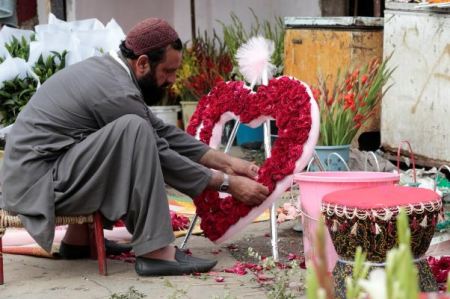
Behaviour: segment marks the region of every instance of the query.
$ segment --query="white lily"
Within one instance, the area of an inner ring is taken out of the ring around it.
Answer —
[[[361,280],[358,282],[360,286],[364,291],[368,293],[371,299],[388,299],[387,293],[387,289],[386,272],[382,269],[374,269],[369,275],[368,279]]]

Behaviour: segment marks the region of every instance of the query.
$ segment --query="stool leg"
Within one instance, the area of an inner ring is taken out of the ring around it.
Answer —
[[[5,230],[6,229],[0,229],[0,285],[3,285],[4,283],[4,277],[3,260],[3,255],[2,238],[4,234]]]
[[[94,230],[96,249],[97,253],[97,257],[99,269],[99,273],[102,275],[107,275],[107,270],[106,257],[105,246],[103,229],[102,218],[101,214],[97,211],[94,215]]]

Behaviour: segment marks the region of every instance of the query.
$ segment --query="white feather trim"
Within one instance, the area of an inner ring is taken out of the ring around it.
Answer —
[[[274,51],[274,42],[261,36],[251,38],[237,50],[236,59],[238,61],[239,69],[247,82],[251,83],[252,87],[258,84],[262,84],[267,85],[269,79],[271,79],[276,68],[270,61],[272,54]]]

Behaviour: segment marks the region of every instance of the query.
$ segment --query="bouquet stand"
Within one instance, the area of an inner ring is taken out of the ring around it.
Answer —
[[[208,238],[216,243],[222,243],[247,225],[259,214],[269,208],[272,238],[271,242],[274,260],[278,260],[278,241],[276,221],[276,208],[274,203],[289,186],[293,175],[304,168],[313,154],[319,133],[319,111],[311,90],[308,85],[294,78],[283,76],[271,79],[273,67],[269,62],[273,47],[270,42],[260,37],[254,37],[239,49],[238,54],[240,70],[243,74],[246,82],[251,82],[250,86],[245,85],[244,81],[219,82],[209,94],[200,100],[199,105],[189,124],[187,132],[214,148],[218,147],[224,123],[232,118],[237,119],[224,151],[229,152],[241,122],[251,126],[263,124],[265,152],[266,160],[260,169],[257,181],[269,188],[270,194],[261,205],[250,207],[231,196],[212,190],[206,190],[193,201],[198,209],[181,247],[184,249],[199,215],[202,219],[202,228]],[[281,131],[272,148],[270,125],[272,119],[277,120],[277,127]],[[257,91],[252,90],[258,85]]]
[[[273,203],[270,209],[270,220],[271,236],[272,256],[275,261],[279,261],[278,244],[277,219],[277,210],[276,203]],[[264,140],[265,156],[267,160],[271,155],[271,139],[270,120],[266,120],[264,124]],[[234,141],[240,124],[239,120],[236,120],[233,128],[224,150],[224,154],[229,152]],[[197,213],[193,218],[189,227],[186,235],[180,246],[181,250],[185,248],[189,239],[192,234],[194,228],[199,217]],[[315,163],[317,168],[321,171],[325,171],[325,167],[321,162],[316,152],[315,151],[313,157],[308,165]]]
[[[271,205],[270,214],[271,238],[272,254],[275,261],[278,261],[279,257],[278,252],[278,242],[277,225],[276,221],[277,217],[276,212],[276,205],[275,203]],[[265,154],[266,160],[271,154],[271,141],[270,124],[270,120],[267,120],[264,124],[264,142]],[[240,124],[241,123],[237,120],[233,128],[228,141],[224,150],[225,154],[229,152],[234,141]],[[184,249],[190,237],[198,219],[198,214],[195,214],[187,233],[180,247]]]

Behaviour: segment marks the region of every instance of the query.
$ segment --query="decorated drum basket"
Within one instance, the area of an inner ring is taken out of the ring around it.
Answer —
[[[367,261],[373,266],[383,266],[388,251],[394,247],[397,242],[396,221],[400,208],[404,209],[408,215],[411,234],[411,249],[419,269],[422,290],[431,291],[436,288],[436,284],[425,260],[421,259],[427,251],[434,233],[439,214],[442,208],[442,203],[439,195],[431,190],[416,188],[388,185],[384,186],[337,191],[325,195],[322,200],[321,210],[324,216],[334,246],[339,258],[333,272],[336,284],[344,284],[345,276],[350,274],[357,247],[360,246],[367,254]]]

